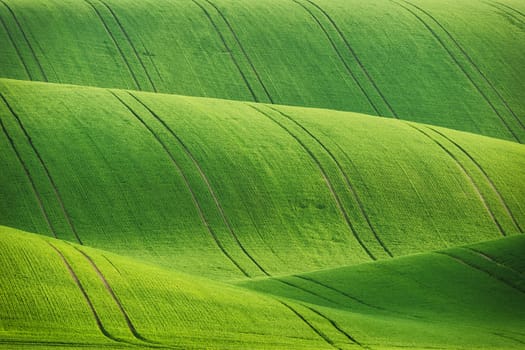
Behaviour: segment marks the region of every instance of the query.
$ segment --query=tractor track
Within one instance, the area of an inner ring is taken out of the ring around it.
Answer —
[[[59,191],[57,186],[51,175],[49,170],[42,157],[37,149],[34,144],[31,138],[16,112],[12,108],[1,92],[0,97],[8,108],[13,117],[15,118],[18,124],[21,129],[34,153],[38,159],[45,172],[48,179],[54,191],[55,196],[60,206],[68,225],[73,233],[78,243],[83,244],[72,222],[69,214],[66,209]]]
[[[342,205],[341,201],[334,188],[319,160],[307,146],[295,135],[287,128],[282,124],[267,113],[252,105],[249,105],[250,107],[276,124],[298,142],[300,146],[304,149],[317,166],[330,192],[335,200],[337,206],[346,224],[353,236],[357,241],[362,248],[372,260],[377,260],[377,259],[360,238],[352,224],[345,210]]]
[[[208,190],[224,223],[228,229],[233,239],[242,251],[263,274],[270,277],[270,275],[245,248],[227,217],[223,208],[207,176],[200,165],[187,146],[183,141],[163,119],[146,104],[132,93],[128,93],[139,103],[159,122],[182,147],[187,156],[189,157],[198,171]]]
[[[227,251],[218,238],[216,234],[207,220],[202,208],[196,197],[195,193],[190,185],[189,181],[182,169],[172,154],[164,143],[150,126],[127,104],[117,95],[113,91],[108,91],[144,126],[161,146],[175,168],[184,181],[185,185],[189,192],[195,207],[203,224],[218,247],[225,257],[243,273],[247,278],[249,276],[246,270],[242,268],[239,264]],[[129,94],[133,97],[135,95]]]
[[[98,9],[93,4],[90,0],[84,0],[84,2],[88,4],[94,11],[101,22],[106,32],[109,36],[114,45],[118,51],[132,78],[134,82],[137,89],[141,90],[141,88],[137,78],[130,65],[127,59],[113,34],[109,28],[103,17]]]
[[[1,3],[5,6],[12,16],[28,47],[35,61],[38,66],[44,80],[46,82],[48,81],[47,77],[40,62],[37,57],[35,52],[30,42],[17,17],[14,12],[4,0],[0,0]]]

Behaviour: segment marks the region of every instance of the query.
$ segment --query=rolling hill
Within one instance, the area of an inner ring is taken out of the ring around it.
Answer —
[[[3,294],[2,325],[0,348],[29,347],[135,348],[298,349],[394,349],[400,347],[423,348],[481,348],[520,349],[525,342],[523,328],[525,285],[523,278],[524,266],[520,255],[525,247],[525,238],[521,235],[475,245],[401,258],[272,279],[257,279],[239,284],[244,288],[219,283],[146,264],[114,254],[3,227],[0,242],[3,254],[0,258],[2,285],[12,286]]]
[[[525,74],[522,68],[525,57],[525,7],[521,1],[507,0],[501,2],[434,0],[415,1],[393,0],[364,1],[352,0],[264,0],[260,1],[198,0],[167,1],[139,0],[1,0],[0,5],[0,41],[5,44],[0,55],[0,77],[106,87],[336,109],[393,117],[442,126],[520,142],[525,141],[525,94],[522,87],[525,83]]]
[[[224,278],[289,273],[351,264],[447,247],[520,233],[525,225],[525,213],[520,205],[525,199],[524,179],[525,147],[519,144],[401,121],[340,112],[136,92],[3,80],[0,86],[4,151],[2,182],[18,185],[3,187],[0,191],[14,190],[18,193],[3,193],[2,197],[13,198],[2,207],[2,224],[136,257],[204,276]],[[509,157],[503,165],[498,161],[502,151]]]
[[[366,1],[350,0],[0,0],[0,325],[0,349],[378,349],[519,349],[525,346],[525,96],[525,4],[519,1],[383,0]]]

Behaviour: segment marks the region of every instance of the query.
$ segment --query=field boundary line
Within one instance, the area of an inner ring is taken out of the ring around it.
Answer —
[[[98,328],[105,337],[113,341],[120,343],[126,343],[125,341],[117,338],[113,336],[106,330],[94,305],[81,282],[78,276],[71,265],[66,258],[62,252],[54,245],[50,242],[46,241],[49,245],[57,254],[61,259],[63,263],[69,272],[76,285],[81,292],[84,298],[95,319]],[[131,343],[127,344],[136,345]]]
[[[365,210],[364,206],[359,197],[347,174],[342,166],[330,149],[324,145],[322,141],[311,132],[294,118],[286,113],[283,112],[276,108],[269,106],[269,108],[275,111],[291,121],[303,130],[312,138],[316,141],[335,163],[338,170],[343,176],[345,180],[346,186],[349,189],[358,205],[359,209],[376,240],[385,252],[391,257],[394,255],[391,252],[381,239],[378,234],[371,222],[369,217]]]
[[[303,304],[302,305],[311,311],[324,319],[330,323],[339,333],[343,335],[349,340],[353,343],[360,346],[360,348],[364,346],[359,342],[352,336],[338,325],[337,322],[327,316],[316,309],[307,305]]]
[[[370,97],[349,66],[342,56],[334,41],[320,21],[313,13],[313,12],[304,5],[297,0],[291,0],[305,10],[314,20],[325,35],[331,45],[333,49],[336,53],[340,61],[343,65],[348,74],[356,84],[361,92],[365,97],[370,105],[378,116],[381,114],[376,106]]]
[[[524,130],[525,126],[512,109],[496,87],[494,85],[488,78],[458,41],[436,18],[427,11],[416,5],[406,0],[400,0],[410,5],[426,15],[439,26],[452,41],[461,52],[471,65],[479,74],[482,78],[494,92],[507,109],[512,115]]]
[[[200,165],[187,146],[183,141],[165,121],[146,104],[132,93],[128,92],[132,97],[146,109],[156,120],[160,122],[163,126],[182,147],[187,156],[189,157],[198,171],[207,188],[224,223],[228,229],[232,237],[242,251],[259,270],[269,277],[270,275],[247,250],[244,246],[235,232],[230,222],[227,217],[223,208],[207,176]]]
[[[37,190],[36,185],[27,167],[15,145],[14,141],[9,134],[5,125],[1,117],[0,118],[0,125],[4,133],[7,138],[10,145],[16,156],[18,161],[22,167],[26,176],[30,182],[33,193],[37,201],[39,207],[47,224],[48,227],[55,238],[57,238],[56,232],[51,222],[40,195]],[[3,95],[0,95],[2,99],[4,99]]]
[[[474,189],[493,222],[497,227],[499,231],[502,236],[506,236],[505,230],[503,228],[489,206],[485,198],[479,188],[476,184],[474,180],[467,171],[463,164],[458,160],[456,156],[441,143],[435,139],[427,133],[421,129],[412,124],[413,123],[406,122],[406,124],[417,131],[425,136],[435,144],[439,146],[455,163],[460,169],[463,174],[468,180]]]
[[[140,90],[141,88],[136,76],[131,67],[127,59],[113,34],[109,28],[103,17],[100,12],[93,3],[89,0],[84,0],[84,2],[88,4],[94,11],[102,24],[106,32],[110,38],[113,43],[115,47],[118,51],[132,78],[137,88]]]
[[[195,193],[191,187],[187,178],[182,169],[166,145],[149,125],[126,103],[116,94],[112,90],[107,90],[113,95],[148,131],[162,148],[181,177],[192,199],[192,201],[196,209],[203,224],[220,250],[246,277],[250,277],[248,274],[226,250],[209,224],[197,199]],[[129,93],[132,97],[134,96],[130,93]]]
[[[374,88],[394,117],[398,118],[397,114],[382,92],[377,85],[375,81],[367,70],[362,62],[357,55],[355,51],[350,44],[340,28],[328,13],[318,4],[311,0],[305,0],[318,9],[329,21],[333,27],[337,32],[343,41],[348,50],[357,63],[360,68]]]
[[[246,59],[253,71],[258,81],[262,87],[269,100],[272,105],[274,102],[267,88],[263,82],[258,72],[249,56],[243,46],[232,26],[220,9],[212,2],[209,0],[203,0],[212,6],[219,14],[226,24]]]
[[[463,147],[452,139],[443,133],[432,127],[427,127],[441,136],[446,139],[453,144],[467,156],[473,163],[482,173],[492,189],[497,195],[506,212],[512,220],[514,224],[522,234],[523,230],[515,217],[498,189],[492,180],[488,175],[488,174],[478,161]]]
[[[133,336],[138,340],[147,343],[152,346],[157,347],[156,345],[163,345],[156,342],[148,339],[141,335],[137,330],[131,319],[125,309],[122,303],[107,280],[105,276],[90,256],[82,250],[73,245],[70,244],[70,246],[81,254],[89,263],[95,271],[102,282],[105,288],[110,295],[113,300],[118,307],[120,311],[123,316],[128,327]]]
[[[140,56],[138,52],[129,35],[113,10],[106,2],[102,0],[98,0],[99,2],[103,4],[103,6],[107,8],[125,37],[133,51],[135,55],[142,67],[146,76],[147,77],[152,88],[154,92],[157,92],[157,90],[154,83],[153,83],[152,79],[147,70],[145,65]]]
[[[264,116],[269,119],[276,124],[299,143],[299,144],[307,153],[317,166],[332,196],[335,200],[337,207],[345,222],[347,226],[350,230],[353,236],[359,244],[367,254],[372,260],[378,260],[369,249],[368,249],[355,230],[345,210],[342,205],[341,201],[334,188],[319,160],[307,146],[295,135],[287,128],[281,123],[275,119],[267,113],[256,107],[250,104],[249,106],[260,114]]]
[[[506,285],[511,288],[524,294],[525,294],[525,290],[518,286],[517,286],[510,282],[496,275],[491,272],[486,270],[467,261],[454,254],[448,252],[442,251],[437,251],[434,253],[446,256],[460,263],[469,267],[474,270],[481,272],[487,275],[493,279],[498,281],[501,283]]]
[[[506,120],[502,116],[488,97],[475,82],[458,60],[436,32],[431,28],[429,24],[425,21],[416,13],[413,10],[394,0],[390,0],[413,15],[418,21],[422,23],[425,28],[429,31],[434,38],[447,53],[449,57],[453,60],[457,68],[459,68],[463,74],[475,88],[476,90],[490,107],[499,119],[514,138],[518,143],[522,143],[516,134],[510,127]]]
[[[31,138],[17,113],[16,113],[8,102],[4,95],[0,91],[0,97],[8,108],[13,117],[15,118],[27,141],[30,146],[35,154],[44,170],[49,181],[54,191],[57,200],[60,206],[65,218],[67,223],[78,242],[82,245],[83,243],[79,236],[67,210],[65,207],[64,203],[57,186],[48,168],[39,152],[33,142]]]
[[[339,350],[343,350],[338,347],[335,344],[329,337],[320,330],[314,326],[311,322],[307,320],[305,316],[304,316],[298,311],[294,308],[280,299],[276,299],[280,304],[284,306],[289,310],[311,329],[328,344],[334,348]]]
[[[25,61],[24,61],[20,51],[14,40],[10,31],[2,16],[0,14],[0,22],[5,30],[8,37],[11,43],[14,48],[19,60],[23,66],[26,73],[30,81],[34,80],[29,70]]]
[[[235,58],[231,49],[228,45],[226,40],[213,19],[207,10],[196,0],[190,0],[202,10],[221,40],[232,61],[236,67],[244,82],[253,98],[255,102],[259,102],[259,101],[252,88],[247,78],[241,68],[239,64]]]
[[[33,57],[41,72],[42,76],[46,82],[48,81],[47,77],[40,62],[37,57],[35,52],[30,42],[17,17],[14,12],[11,8],[4,0],[0,0],[0,1],[8,10],[12,16],[30,51]]]

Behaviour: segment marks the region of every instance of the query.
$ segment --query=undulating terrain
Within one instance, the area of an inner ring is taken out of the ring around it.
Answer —
[[[139,348],[210,349],[518,349],[525,348],[525,124],[525,5],[524,1],[380,0],[0,0],[0,349],[116,349]]]

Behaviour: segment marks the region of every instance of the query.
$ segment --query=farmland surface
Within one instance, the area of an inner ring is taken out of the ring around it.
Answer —
[[[522,349],[525,344],[525,82],[525,4],[519,1],[385,0],[254,0],[0,0],[0,345],[0,349],[149,349]]]

